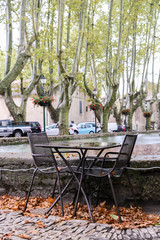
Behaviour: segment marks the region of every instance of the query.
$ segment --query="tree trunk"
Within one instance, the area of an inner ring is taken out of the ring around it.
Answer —
[[[59,121],[59,109],[54,109],[54,108],[51,104],[48,108],[47,106],[47,109],[49,113],[52,120],[56,123]]]
[[[69,123],[69,118],[68,119],[69,115],[69,112],[70,106],[67,106],[67,103],[65,106],[60,108],[59,114],[60,118],[59,116],[59,121],[61,124],[59,125],[60,133],[63,135],[68,135],[69,133],[69,124],[66,126],[66,123]]]
[[[60,96],[58,108],[59,108],[59,122],[60,134],[64,134],[64,133],[68,134],[69,130],[69,116],[66,115],[69,114],[69,110],[71,105],[72,98],[71,98],[76,88],[77,84],[76,79],[78,71],[79,64],[80,62],[80,58],[83,41],[85,26],[85,20],[87,8],[88,1],[81,0],[82,4],[81,5],[81,9],[79,17],[79,27],[77,43],[73,62],[72,67],[72,71],[70,75],[66,72],[65,68],[62,63],[62,59],[61,56],[63,51],[62,50],[62,40],[63,32],[64,10],[64,0],[59,0],[58,22],[57,43],[57,51],[58,61],[59,71],[61,78],[61,96]]]
[[[128,123],[126,123],[127,127],[127,131],[132,131],[132,124],[133,112],[134,111],[130,110],[130,114],[128,116]]]
[[[10,70],[11,64],[12,48],[12,22],[11,5],[11,0],[6,0],[6,48],[5,65],[5,70],[4,77]]]
[[[158,129],[160,129],[160,102],[158,102]]]
[[[104,110],[103,115],[103,120],[102,129],[103,133],[108,132],[108,124],[109,114],[108,110],[106,110],[108,111]]]
[[[19,122],[17,121],[22,122],[26,120],[26,105],[27,99],[25,99],[21,105],[22,106],[17,106],[14,102],[11,95],[12,95],[12,91],[10,87],[8,87],[5,93],[5,102],[14,120],[14,121]]]

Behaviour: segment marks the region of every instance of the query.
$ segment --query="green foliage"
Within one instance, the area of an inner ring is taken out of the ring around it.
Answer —
[[[79,67],[73,81],[81,87],[84,92],[83,75],[85,70],[86,58],[86,51],[88,55],[86,73],[85,77],[89,88],[92,89],[96,86],[100,97],[103,92],[102,87],[104,87],[106,92],[113,87],[115,83],[120,84],[120,80],[125,76],[125,86],[131,83],[132,79],[127,79],[126,75],[131,76],[130,72],[133,67],[133,60],[135,60],[135,71],[134,82],[140,81],[142,74],[141,70],[144,65],[146,55],[149,50],[151,54],[160,52],[160,41],[158,37],[154,39],[153,36],[159,34],[160,24],[158,19],[155,34],[153,26],[156,21],[156,17],[159,17],[158,12],[158,1],[154,1],[152,5],[150,0],[123,0],[122,12],[121,14],[120,1],[113,1],[113,9],[111,13],[111,22],[109,25],[109,16],[110,0],[93,0],[88,2],[88,15],[86,18],[86,23],[83,38],[83,43],[79,65]],[[47,88],[49,89],[62,81],[72,74],[73,63],[75,58],[80,23],[79,22],[82,1],[76,0],[65,0],[64,26],[62,40],[62,64],[66,72],[61,75],[61,79],[59,78],[57,54],[57,34],[58,20],[57,16],[58,10],[58,0],[49,1],[45,0],[42,3],[39,23],[36,22],[37,8],[33,9],[33,0],[27,0],[26,23],[26,37],[28,41],[34,33],[33,28],[33,22],[39,25],[39,37],[36,46],[34,43],[30,52],[32,65],[28,62],[21,73],[22,79],[31,79],[31,68],[34,64],[38,66],[36,74],[38,75],[42,72],[47,78]],[[20,6],[21,0],[12,1],[13,27],[13,34],[19,27]],[[0,58],[1,67],[0,74],[2,80],[4,72],[5,53],[1,51]],[[18,43],[13,43],[12,64],[11,68],[15,62],[17,55]],[[5,15],[4,2],[2,1],[0,23],[5,21]],[[69,43],[67,43],[68,23],[70,23],[69,39]],[[120,18],[122,15],[122,29],[119,33],[120,25]],[[135,59],[133,56],[133,48],[137,49]],[[152,22],[151,34],[149,29]],[[132,38],[136,32],[136,39]],[[93,69],[93,61],[95,65],[95,69]],[[70,13],[70,17],[68,20],[68,13]],[[155,46],[153,43],[153,39],[155,40]],[[136,22],[136,28],[133,27]],[[135,87],[133,83],[133,91]],[[149,40],[149,34],[151,37]],[[120,50],[118,51],[118,46]],[[108,75],[106,76],[106,71]]]

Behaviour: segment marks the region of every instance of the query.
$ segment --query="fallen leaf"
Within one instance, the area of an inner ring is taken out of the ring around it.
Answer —
[[[18,237],[26,239],[30,239],[32,238],[28,235],[24,234],[19,234]]]
[[[115,172],[113,170],[112,175],[115,176]]]
[[[160,215],[148,214],[144,213],[142,207],[135,207],[131,206],[127,208],[121,206],[119,207],[120,213],[123,221],[121,224],[117,215],[117,211],[115,205],[111,206],[107,206],[105,202],[101,202],[97,207],[93,207],[93,211],[92,211],[95,222],[103,224],[109,224],[113,227],[117,229],[129,229],[140,228],[155,225],[159,225],[160,221]],[[90,216],[87,205],[85,205],[78,203],[77,216],[73,218],[74,211],[74,207],[72,203],[64,204],[64,216],[62,219],[61,214],[62,214],[60,204],[57,203],[53,208],[49,214],[52,215],[61,217],[58,221],[59,222],[72,219],[78,219],[90,221]],[[32,213],[32,209],[48,209],[55,200],[55,198],[48,197],[44,198],[40,197],[34,198],[36,197],[30,197],[28,203],[27,211],[21,213],[23,216],[36,217],[42,217],[46,218],[49,216],[38,213]],[[3,209],[4,212],[11,211],[16,211],[23,210],[24,205],[26,201],[26,198],[15,197],[11,197],[7,195],[2,195],[0,198],[0,209]],[[36,222],[36,228],[44,228],[45,224],[41,221]],[[8,235],[3,235],[8,238],[12,238],[11,233],[8,233]],[[26,219],[25,224],[30,223]],[[30,237],[27,235],[22,234],[23,238],[25,236]],[[30,239],[29,237],[25,239]]]
[[[118,220],[118,216],[113,214],[110,214],[110,215],[114,220]]]
[[[37,224],[36,228],[44,228],[46,226],[42,221],[38,221],[37,223],[36,221],[36,226]]]
[[[3,240],[7,239],[5,240],[10,239],[12,238],[12,233],[7,233],[3,235],[2,240]]]
[[[55,202],[55,196],[54,198],[49,197],[48,196],[47,201],[52,204]]]

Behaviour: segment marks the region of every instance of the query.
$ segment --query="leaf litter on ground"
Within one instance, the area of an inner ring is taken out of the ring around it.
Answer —
[[[112,225],[115,229],[129,229],[140,228],[155,225],[160,225],[160,215],[148,214],[144,213],[142,207],[136,207],[130,206],[129,208],[123,207],[119,207],[120,213],[122,218],[122,222],[119,222],[119,220],[115,206],[107,206],[105,202],[103,202],[96,207],[94,207],[92,212],[94,220],[97,223],[108,224]],[[90,217],[87,205],[78,204],[78,208],[77,212],[76,217],[73,217],[74,212],[74,208],[73,204],[69,203],[64,205],[64,212],[65,216],[62,218],[61,212],[61,206],[57,203],[48,215],[52,215],[61,217],[58,221],[62,221],[74,219],[78,219],[90,221]],[[52,204],[55,200],[55,198],[48,197],[44,198],[40,197],[30,197],[29,200],[26,212],[23,213],[23,215],[32,217],[36,217],[43,216],[46,218],[48,216],[37,213],[34,213],[33,210],[38,209],[48,209]],[[2,195],[4,196],[0,196],[0,209],[7,211],[23,211],[26,202],[26,198],[21,198],[16,196],[12,197],[6,195]],[[37,222],[36,227],[39,228],[43,228],[46,226],[41,222]]]

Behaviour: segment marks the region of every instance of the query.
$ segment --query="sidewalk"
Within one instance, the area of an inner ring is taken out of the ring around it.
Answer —
[[[10,240],[8,239],[17,240],[29,239],[34,240],[52,240],[56,239],[71,240],[148,240],[160,240],[160,225],[145,228],[137,229],[118,230],[114,229],[111,225],[105,224],[92,223],[82,220],[57,221],[61,218],[50,215],[48,218],[42,217],[29,217],[23,216],[21,212],[7,212],[0,210],[0,240]],[[6,160],[15,162],[14,156],[16,155],[18,162],[25,158],[29,162],[30,158],[30,154],[15,154],[4,154],[0,157]],[[146,211],[150,213],[160,214],[160,207],[152,202],[151,205],[145,206]],[[152,159],[159,162],[159,155],[157,156],[145,156],[145,161]],[[142,159],[144,159],[144,155],[134,157],[135,162]]]
[[[144,228],[138,229],[116,230],[110,225],[104,224],[90,223],[86,221],[80,220],[57,221],[61,218],[59,217],[51,216],[51,214],[48,218],[42,217],[27,217],[22,215],[21,212],[10,212],[6,213],[0,209],[0,240],[5,240],[9,239],[16,240],[28,239],[35,240],[49,240],[53,239],[74,240],[136,240],[147,239],[152,240],[150,239],[156,240],[160,239],[160,225],[158,226]]]

